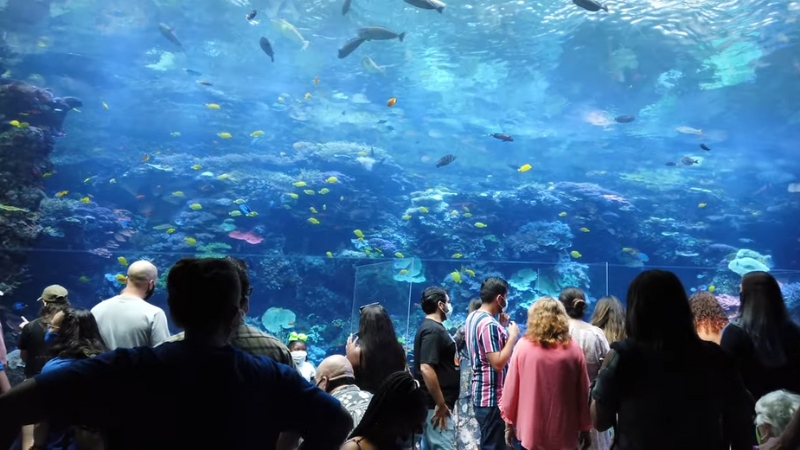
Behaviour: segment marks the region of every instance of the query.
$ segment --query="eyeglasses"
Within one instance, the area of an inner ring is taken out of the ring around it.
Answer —
[[[252,286],[248,288],[247,295],[249,296],[251,295],[253,291],[253,287]]]
[[[359,307],[359,313],[363,312],[364,309],[370,307],[375,306],[379,306],[380,304],[379,302],[376,302],[372,303],[365,305]]]

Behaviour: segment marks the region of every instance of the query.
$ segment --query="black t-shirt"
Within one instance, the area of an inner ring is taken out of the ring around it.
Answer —
[[[419,382],[425,397],[429,409],[434,409],[436,405],[425,384],[420,367],[423,363],[432,366],[437,376],[445,402],[449,408],[453,408],[459,396],[460,383],[459,366],[456,350],[456,344],[443,325],[436,321],[426,318],[418,328],[414,343],[414,367],[415,377]]]
[[[40,373],[44,365],[52,358],[45,343],[45,339],[46,327],[40,318],[34,320],[29,323],[22,329],[18,342],[18,348],[22,351],[26,351],[27,355],[26,363],[24,371],[26,378],[30,378]]]
[[[745,385],[756,400],[768,393],[776,390],[785,389],[795,393],[800,393],[800,328],[793,323],[787,323],[782,334],[782,344],[785,356],[785,364],[765,364],[748,333],[735,320],[723,330],[720,346],[734,357],[737,367],[740,371]]]
[[[743,384],[733,361],[717,344],[698,340],[675,346],[670,349],[655,349],[641,345],[630,337],[610,346],[618,355],[612,356],[607,368],[599,373],[591,398],[617,413],[614,448],[620,450],[705,450],[752,449],[750,441],[755,434],[752,423],[753,401]]]

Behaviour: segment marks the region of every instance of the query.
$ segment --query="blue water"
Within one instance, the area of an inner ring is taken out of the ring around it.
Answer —
[[[354,327],[358,305],[381,301],[395,318],[399,334],[409,340],[422,315],[416,303],[424,286],[442,283],[455,301],[455,327],[484,277],[497,274],[510,280],[512,314],[523,324],[531,301],[574,284],[586,290],[591,302],[609,293],[624,299],[628,282],[643,269],[657,267],[676,271],[688,289],[738,296],[739,265],[770,270],[783,284],[789,306],[800,314],[800,192],[797,148],[800,96],[793,91],[800,73],[798,4],[746,0],[697,2],[607,2],[608,11],[589,12],[568,1],[448,2],[442,13],[401,2],[352,1],[351,10],[342,16],[342,1],[51,1],[3,0],[0,18],[0,205],[22,209],[0,211],[0,288],[6,332],[24,316],[35,317],[40,289],[55,282],[69,288],[72,302],[88,307],[120,290],[114,276],[126,270],[116,259],[151,259],[163,272],[180,257],[235,255],[248,261],[254,290],[249,321],[284,338],[292,331],[307,333],[316,355],[338,350]],[[2,90],[20,83],[51,91],[51,96],[80,98],[82,105],[67,111],[62,128],[41,121],[55,110],[3,101]],[[365,41],[346,58],[336,57],[341,46],[371,25],[406,33],[403,39]],[[274,63],[258,43],[263,36],[271,43]],[[152,301],[165,307],[164,283]],[[168,26],[181,49],[158,28]],[[436,162],[449,154],[456,159],[438,168]],[[255,8],[254,22],[244,17]]]

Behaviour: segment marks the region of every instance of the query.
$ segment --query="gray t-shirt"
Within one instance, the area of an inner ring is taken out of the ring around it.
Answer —
[[[147,302],[140,298],[126,295],[119,295],[102,302],[91,309],[105,343],[110,350],[118,348],[131,348],[143,346],[153,347],[170,337],[166,315],[162,309]]]

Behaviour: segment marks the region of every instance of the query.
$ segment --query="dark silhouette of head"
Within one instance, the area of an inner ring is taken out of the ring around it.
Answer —
[[[739,312],[734,322],[747,332],[756,348],[763,363],[771,367],[783,365],[787,359],[782,342],[785,334],[789,328],[796,328],[790,318],[779,284],[771,274],[761,271],[748,272],[742,277]]]
[[[641,273],[632,281],[628,289],[627,298],[626,332],[628,337],[633,339],[642,344],[657,348],[673,347],[684,345],[691,341],[699,340],[695,327],[685,290],[681,282],[674,273],[661,270],[649,270]]]
[[[559,300],[564,306],[569,317],[575,319],[583,319],[587,304],[585,294],[581,289],[573,287],[567,287],[562,290],[559,295]]]
[[[57,336],[49,348],[52,356],[69,359],[83,359],[93,357],[108,350],[99,331],[97,323],[91,311],[81,308],[69,307],[53,316],[53,325],[57,330]]]
[[[249,310],[249,302],[252,289],[247,271],[247,264],[244,260],[228,256],[227,258],[234,266],[239,277],[241,297],[240,303],[240,307],[246,315]]]
[[[351,433],[350,437],[362,437],[368,439],[377,449],[385,449],[398,448],[396,443],[410,440],[416,434],[421,434],[427,415],[427,408],[423,394],[417,382],[412,375],[405,371],[401,371],[390,374],[375,393],[361,421]]]
[[[229,336],[234,327],[240,323],[242,312],[240,305],[242,300],[240,276],[234,263],[224,258],[183,258],[170,269],[167,280],[168,302],[171,316],[177,325],[185,330],[187,339],[193,335],[210,337],[221,333]]]

